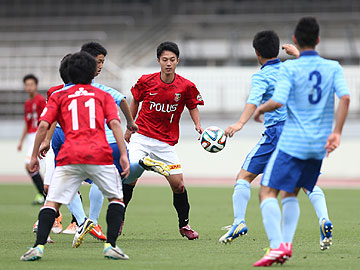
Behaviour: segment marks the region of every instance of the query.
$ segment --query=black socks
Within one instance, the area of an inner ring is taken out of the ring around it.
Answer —
[[[45,245],[51,229],[55,220],[56,212],[57,211],[53,208],[48,207],[44,207],[40,210],[38,218],[39,222],[38,225],[37,238],[34,247],[38,245]]]
[[[38,191],[38,192],[44,196],[45,199],[47,197],[44,194],[44,186],[42,178],[39,172],[35,172],[33,173],[29,173],[32,179],[34,184],[36,187]]]
[[[114,248],[116,245],[116,240],[118,236],[121,224],[123,220],[124,212],[125,205],[123,203],[119,202],[110,202],[108,206],[106,218],[108,228],[107,229],[107,243],[110,243]]]
[[[179,228],[181,228],[187,225],[189,221],[189,214],[190,206],[188,200],[187,192],[185,188],[183,193],[173,193],[173,204],[177,212],[178,216],[179,224]]]

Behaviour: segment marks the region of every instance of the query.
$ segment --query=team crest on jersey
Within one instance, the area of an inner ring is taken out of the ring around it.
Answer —
[[[180,101],[181,95],[181,93],[175,93],[175,96],[174,101],[176,102]]]
[[[72,95],[68,95],[68,98],[70,98],[82,96],[93,96],[96,94],[94,93],[87,93],[89,92],[82,87],[80,87],[78,91],[77,91],[73,94]]]
[[[198,102],[199,101],[203,101],[201,94],[198,94],[197,97]]]

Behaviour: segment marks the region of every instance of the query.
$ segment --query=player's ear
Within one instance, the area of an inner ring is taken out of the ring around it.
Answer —
[[[177,65],[179,63],[180,59],[178,57],[177,60]]]
[[[318,37],[316,41],[316,42],[315,46],[319,44],[320,40],[320,37]]]
[[[160,63],[160,58],[157,58],[157,62]]]
[[[256,56],[261,56],[259,52],[257,52],[259,51],[255,49],[255,52]]]
[[[295,36],[293,35],[292,34],[292,39],[295,45],[299,48],[298,45],[298,43]]]

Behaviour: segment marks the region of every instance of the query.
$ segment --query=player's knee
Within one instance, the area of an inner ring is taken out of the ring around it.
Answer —
[[[183,193],[185,189],[185,187],[183,183],[184,182],[179,182],[181,183],[176,183],[176,184],[171,186],[172,189],[174,193]]]

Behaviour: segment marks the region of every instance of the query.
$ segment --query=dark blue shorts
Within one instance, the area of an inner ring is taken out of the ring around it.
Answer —
[[[270,187],[279,190],[283,190],[288,192],[293,193],[295,189],[303,187],[310,191],[312,191],[317,181],[320,171],[322,163],[322,160],[315,159],[311,159],[303,160],[299,159],[287,154],[279,149],[276,149],[270,159],[266,167],[261,181],[261,185]]]
[[[282,132],[285,121],[280,122],[267,128],[264,133],[263,136],[249,154],[248,154],[242,167],[242,169],[254,174],[259,174],[263,173],[266,165],[272,154],[276,148],[277,143]]]
[[[52,147],[54,152],[55,158],[55,167],[56,165],[56,158],[65,140],[65,136],[63,131],[60,127],[56,127],[52,139]],[[120,174],[123,171],[120,165],[119,161],[120,157],[120,153],[118,148],[117,143],[112,143],[108,145],[112,148],[113,151],[112,156],[113,154],[113,162]],[[93,182],[89,179],[84,180],[89,183]]]

